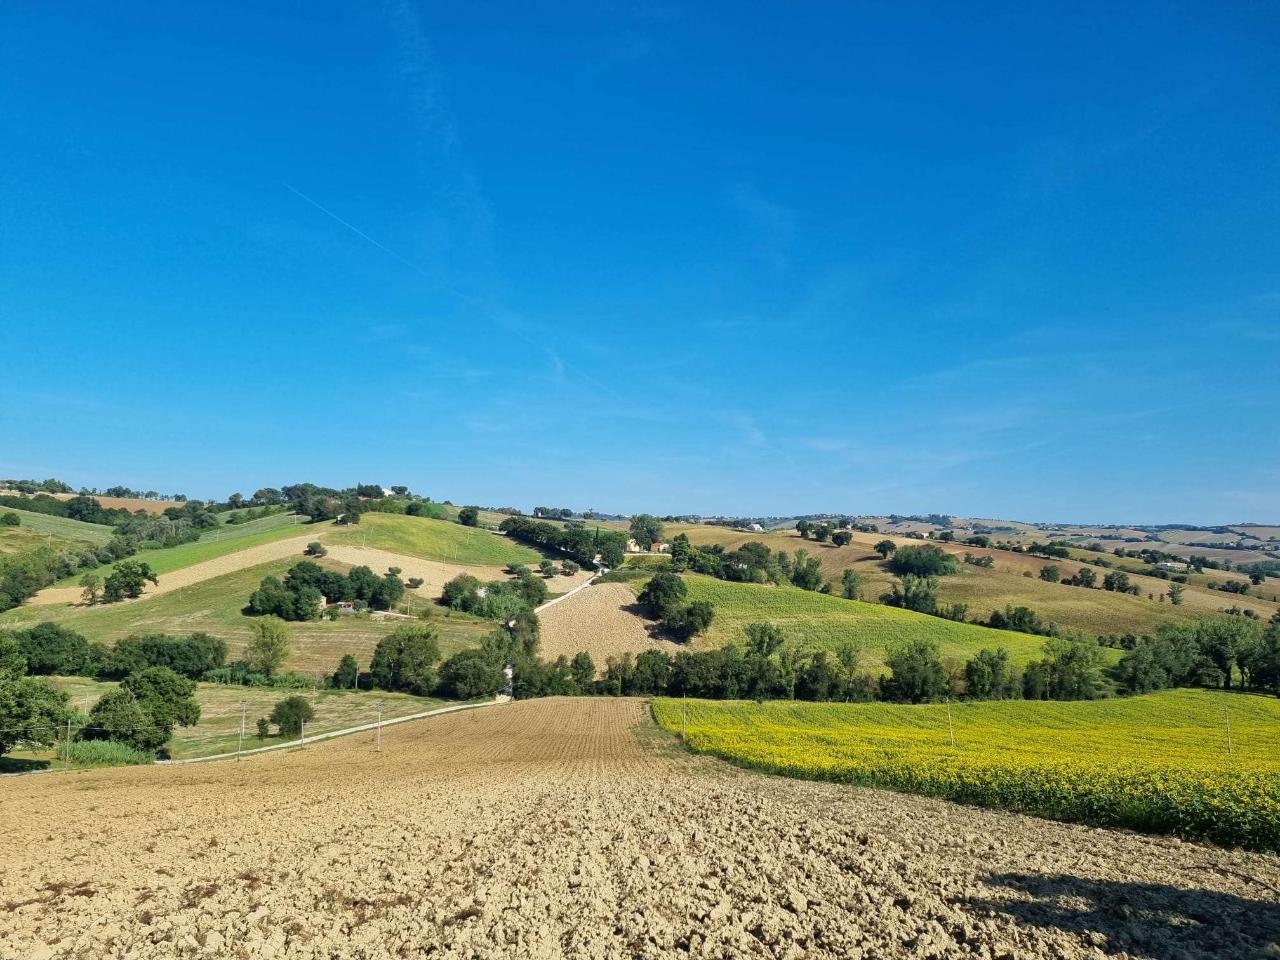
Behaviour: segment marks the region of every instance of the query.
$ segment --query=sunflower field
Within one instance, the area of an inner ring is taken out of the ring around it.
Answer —
[[[1003,701],[921,705],[655,700],[652,708],[658,724],[682,736],[689,747],[748,768],[789,776],[879,786],[1070,821],[1160,833],[1253,849],[1280,851],[1280,699],[1198,690],[1173,690],[1138,697],[1086,702]]]

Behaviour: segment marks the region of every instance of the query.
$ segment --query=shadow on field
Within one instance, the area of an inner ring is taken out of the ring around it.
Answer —
[[[1068,875],[1042,875],[1007,873],[987,877],[985,883],[1009,890],[1014,896],[974,901],[971,905],[1010,915],[1021,924],[1056,928],[1089,938],[1105,952],[1124,950],[1127,956],[1146,958],[1261,958],[1280,954],[1280,916],[1280,902],[1271,886],[1257,882],[1257,900],[1226,893],[1161,884],[1099,880]]]
[[[22,773],[48,769],[51,765],[51,761],[43,759],[31,759],[7,757],[0,757],[0,774]]]

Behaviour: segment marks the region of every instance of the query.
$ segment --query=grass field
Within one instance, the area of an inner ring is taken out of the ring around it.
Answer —
[[[1140,591],[1140,596],[1073,587],[1039,580],[1039,570],[1049,562],[1058,566],[1063,577],[1071,576],[1083,565],[1080,561],[1107,555],[1076,549],[1072,551],[1077,560],[1049,560],[1016,552],[985,549],[950,543],[936,545],[960,558],[967,552],[992,556],[994,566],[987,569],[961,563],[957,575],[939,578],[939,604],[967,603],[969,619],[986,619],[992,611],[1010,605],[1029,605],[1043,620],[1057,624],[1064,631],[1077,631],[1088,636],[1153,633],[1160,623],[1187,621],[1214,614],[1234,604],[1255,609],[1264,620],[1280,608],[1270,597],[1280,591],[1270,583],[1245,599],[1207,588],[1209,576],[1189,584],[1180,607],[1159,600],[1170,582],[1147,576],[1132,576]],[[734,550],[746,542],[757,541],[791,553],[803,548],[820,560],[824,575],[838,585],[844,568],[856,569],[865,581],[861,596],[874,601],[895,579],[872,548],[884,534],[853,533],[853,541],[845,548],[803,540],[792,532],[746,533],[716,526],[671,524],[665,532],[668,539],[684,531],[695,545],[717,543]],[[899,547],[921,542],[890,536]],[[1093,566],[1100,584],[1105,570]]]
[[[193,727],[176,727],[169,748],[173,759],[207,756],[235,750],[239,739],[240,703],[245,701],[246,731],[244,747],[248,749],[280,742],[278,736],[259,741],[256,735],[256,720],[267,715],[278,701],[295,694],[304,696],[313,706],[316,718],[307,724],[307,736],[376,721],[381,707],[383,720],[430,710],[446,701],[381,691],[290,690],[201,683],[197,685],[196,698],[201,707],[201,720]],[[71,696],[71,706],[86,711],[105,693],[118,684],[77,677],[53,677],[50,681]],[[17,759],[45,759],[55,754],[51,751],[16,754]]]
[[[1280,850],[1280,699],[1180,689],[1128,699],[1085,702],[971,702],[941,705],[767,703],[655,700],[654,716],[666,729],[683,733],[689,747],[753,769],[806,778],[878,785],[1069,820],[1159,832],[1259,849]],[[1230,719],[1232,750],[1228,751],[1226,713]]]
[[[282,576],[297,560],[285,558],[199,582],[175,591],[136,601],[92,607],[60,605],[16,608],[0,615],[0,626],[27,626],[46,620],[59,622],[94,640],[111,642],[132,634],[160,632],[178,635],[202,630],[227,641],[233,659],[240,655],[249,637],[252,619],[240,612],[265,575]],[[395,627],[395,623],[350,615],[335,621],[321,621],[293,624],[294,645],[284,668],[309,672],[331,672],[345,652],[353,654],[365,667],[377,641]],[[426,607],[441,632],[440,647],[445,656],[474,643],[492,628],[492,623],[432,606]]]
[[[315,539],[319,539],[324,531],[331,528],[331,523],[316,524],[304,529],[295,515],[282,515],[250,523],[217,528],[198,541],[167,548],[140,551],[128,559],[146,562],[154,573],[161,575],[252,547],[313,532]],[[79,572],[53,585],[59,587],[74,586],[83,574]],[[99,576],[105,577],[114,569],[115,563],[94,570]]]
[[[410,556],[466,564],[499,566],[514,562],[537,563],[541,558],[540,554],[515,542],[482,529],[463,526],[449,521],[382,513],[365,513],[357,526],[345,528],[335,527],[325,540],[333,543],[372,547]]]
[[[5,507],[0,507],[0,514],[11,512],[19,516],[21,524],[17,527],[0,526],[0,553],[12,553],[46,544],[60,550],[83,549],[87,545],[100,545],[106,543],[112,535],[112,528],[104,525],[86,523],[71,519]]]
[[[831,650],[842,640],[856,640],[863,646],[865,666],[874,671],[883,667],[883,655],[889,645],[922,637],[938,642],[944,658],[966,660],[982,648],[1006,647],[1013,661],[1021,665],[1042,656],[1044,638],[950,621],[888,606],[849,600],[790,587],[732,583],[702,576],[686,575],[689,601],[708,600],[715,606],[715,619],[707,635],[698,641],[698,647],[719,647],[731,641],[743,643],[745,625],[757,621],[767,621],[781,627],[788,638],[813,647]]]

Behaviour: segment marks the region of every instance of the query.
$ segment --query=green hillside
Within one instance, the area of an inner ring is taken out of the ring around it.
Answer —
[[[215,528],[199,541],[166,548],[140,551],[129,559],[145,561],[158,576],[256,546],[294,537],[312,536],[318,539],[331,525],[327,523],[303,526],[295,514],[264,518],[260,527],[252,523]],[[59,582],[56,586],[70,586],[75,584],[82,575],[78,573]],[[114,568],[113,564],[94,571],[105,578]]]
[[[787,586],[734,583],[697,575],[685,575],[689,601],[706,600],[715,605],[715,619],[709,632],[697,645],[720,647],[731,641],[742,643],[746,624],[763,620],[781,627],[788,638],[817,648],[834,649],[840,641],[852,639],[862,644],[866,665],[872,669],[883,667],[883,654],[890,645],[923,637],[939,643],[943,658],[967,659],[982,648],[1006,647],[1015,663],[1021,665],[1041,657],[1045,638],[951,621],[883,605],[849,600]]]
[[[16,527],[0,526],[0,553],[13,553],[35,546],[47,544],[58,549],[82,549],[87,545],[101,545],[109,540],[113,531],[109,526],[87,523],[76,520],[6,507],[0,507],[0,513],[14,513],[20,518],[20,525]]]
[[[158,632],[180,635],[202,630],[226,640],[235,658],[249,638],[252,619],[241,612],[264,575],[282,576],[301,557],[278,560],[211,578],[173,592],[127,602],[87,607],[78,605],[24,606],[0,614],[0,626],[28,626],[41,621],[57,621],[79,632],[92,641],[113,642],[127,635]],[[289,669],[333,671],[343,653],[351,653],[365,664],[378,640],[396,626],[394,621],[377,621],[362,615],[331,620],[292,624],[295,646],[285,665]],[[493,624],[432,606],[426,608],[441,631],[441,650],[445,655],[476,642]],[[325,565],[347,570],[343,565],[324,561]]]
[[[365,513],[356,527],[336,527],[325,539],[330,543],[372,547],[415,557],[465,564],[501,566],[512,562],[535,563],[541,558],[538,553],[513,541],[480,528],[469,527],[443,520],[392,514]]]
[[[1073,560],[1052,560],[1010,551],[974,547],[956,543],[939,542],[934,545],[958,558],[958,573],[938,579],[939,604],[967,603],[969,619],[986,619],[991,612],[1012,604],[1031,607],[1045,622],[1086,635],[1153,633],[1161,623],[1187,621],[1214,615],[1234,604],[1252,608],[1265,620],[1280,608],[1271,598],[1280,590],[1280,581],[1271,581],[1245,598],[1206,588],[1211,576],[1193,576],[1179,606],[1162,599],[1171,582],[1148,576],[1129,575],[1139,590],[1138,596],[1101,590],[1101,581],[1108,569],[1091,566],[1099,581],[1093,590],[1045,581],[1038,576],[1042,566],[1057,565],[1063,579],[1072,576],[1084,565],[1081,561],[1101,558],[1121,567],[1118,557],[1082,550],[1073,550]],[[694,544],[722,544],[728,551],[753,541],[793,553],[802,548],[820,561],[823,574],[838,585],[844,568],[854,568],[863,579],[862,597],[873,599],[889,589],[895,578],[873,547],[879,540],[890,539],[900,548],[921,543],[907,538],[855,532],[851,543],[843,547],[801,539],[794,531],[747,533],[714,526],[670,524],[665,532],[668,538],[684,532]],[[993,566],[981,567],[962,562],[966,553],[991,557]],[[1217,581],[1239,576],[1215,573]]]

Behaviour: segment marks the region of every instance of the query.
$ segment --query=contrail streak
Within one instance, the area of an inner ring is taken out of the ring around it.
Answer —
[[[315,200],[286,182],[281,182],[284,187],[353,233],[425,278],[438,284],[438,279],[432,276],[418,265],[407,259],[347,221]],[[479,302],[478,299],[446,285],[441,285],[447,292],[470,302]]]

